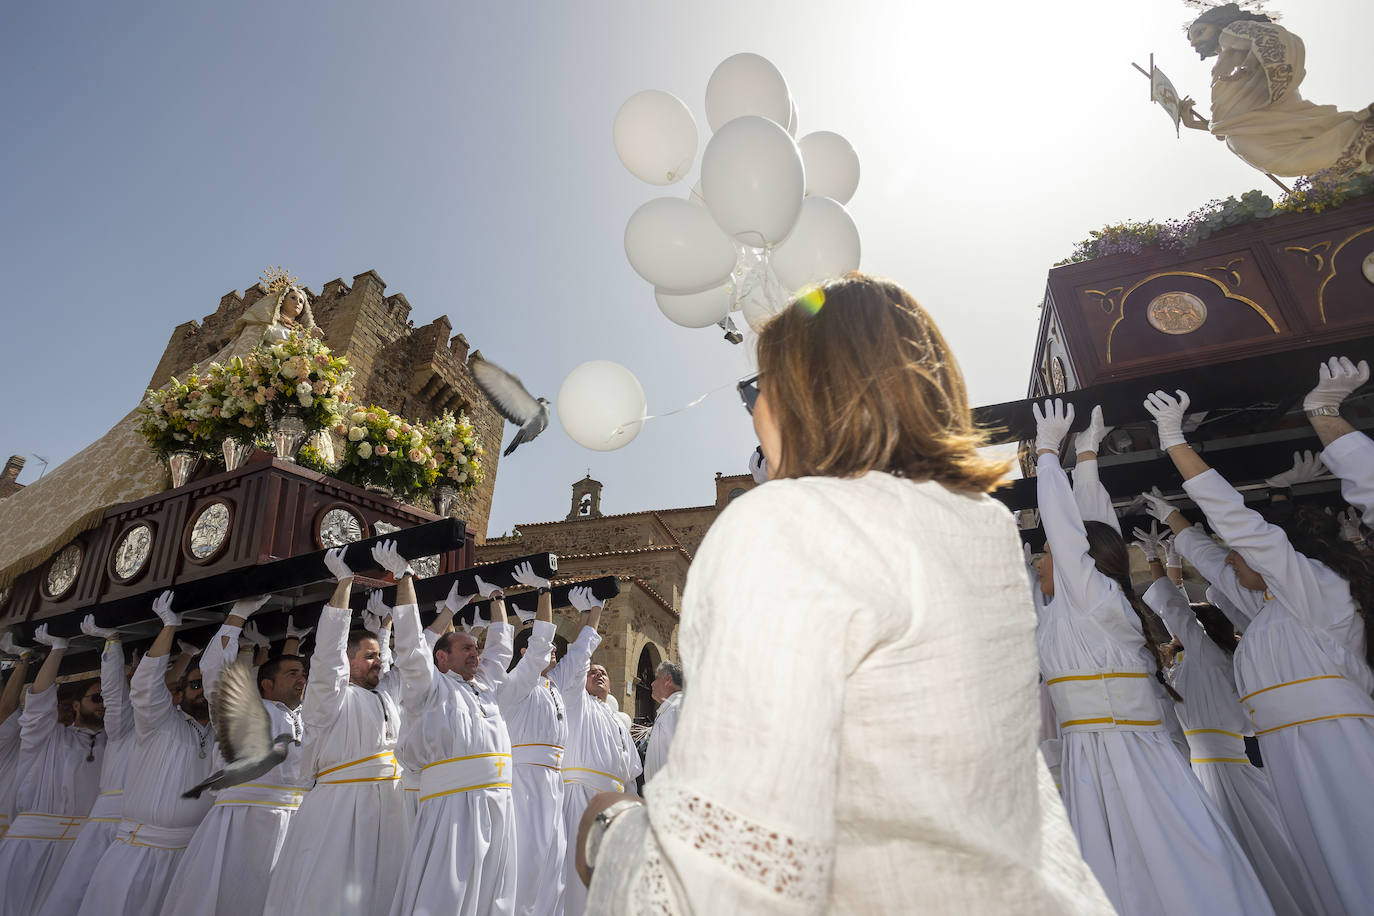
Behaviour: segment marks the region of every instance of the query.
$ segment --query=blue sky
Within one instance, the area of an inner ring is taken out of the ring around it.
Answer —
[[[417,325],[445,313],[483,354],[519,373],[534,392],[553,398],[565,373],[588,358],[621,361],[642,380],[652,413],[663,413],[749,370],[747,349],[668,323],[623,256],[623,225],[637,206],[658,195],[684,196],[690,182],[660,190],[638,182],[618,164],[610,127],[621,102],[645,87],[674,92],[694,111],[705,146],[704,87],[715,64],[742,49],[768,56],[789,80],[804,133],[824,128],[846,135],[858,151],[864,174],[850,207],[864,241],[863,268],[898,279],[932,311],[960,358],[977,403],[1023,395],[1046,270],[1091,229],[1119,219],[1180,216],[1211,199],[1269,184],[1205,134],[1175,135],[1129,62],[1155,60],[1206,111],[1206,70],[1181,35],[1191,9],[1162,0],[1079,0],[1034,6],[998,2],[927,9],[925,4],[509,2],[495,3],[11,3],[0,17],[0,176],[0,251],[6,332],[0,340],[0,454],[42,455],[57,464],[94,440],[136,403],[175,325],[213,312],[222,294],[251,285],[268,264],[283,264],[313,288],[373,268],[412,304]],[[709,503],[714,472],[741,473],[754,442],[747,417],[729,389],[690,411],[652,422],[622,451],[589,453],[556,428],[500,465],[490,533],[565,514],[572,482],[588,471],[605,483],[604,512]],[[1351,109],[1374,101],[1374,73],[1366,46],[1374,11],[1362,0],[1315,0],[1294,5],[1283,22],[1307,42],[1306,98]],[[34,480],[41,466],[32,456],[21,481]]]

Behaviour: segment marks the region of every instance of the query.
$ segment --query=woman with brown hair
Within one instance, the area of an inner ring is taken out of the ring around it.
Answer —
[[[765,327],[758,341],[759,375],[740,385],[767,460],[770,481],[734,501],[712,527],[693,561],[684,601],[679,645],[692,684],[665,767],[645,786],[648,803],[609,794],[591,800],[574,853],[592,878],[587,912],[605,913],[997,913],[1110,913],[1109,905],[1077,849],[1048,772],[1037,754],[1038,669],[1017,531],[1008,510],[985,494],[1003,478],[1008,463],[981,456],[961,374],[935,324],[905,291],[889,282],[854,274],[806,293]]]

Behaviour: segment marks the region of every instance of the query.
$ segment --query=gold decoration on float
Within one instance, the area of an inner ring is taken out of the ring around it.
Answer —
[[[115,579],[126,582],[134,578],[143,568],[151,552],[152,540],[152,530],[149,525],[140,523],[127,531],[118,543],[113,556],[112,569]]]
[[[1165,271],[1152,274],[1134,283],[1122,297],[1122,311],[1107,332],[1105,345],[1106,361],[1109,365],[1113,361],[1112,340],[1116,329],[1125,318],[1125,304],[1131,294],[1147,283],[1165,277],[1189,277],[1203,280],[1212,283],[1229,299],[1241,302],[1248,306],[1266,322],[1273,333],[1278,334],[1279,329],[1276,323],[1269,315],[1265,309],[1252,299],[1230,291],[1222,282],[1211,276],[1191,271]]]
[[[1242,278],[1236,266],[1244,263],[1244,257],[1238,257],[1228,260],[1224,265],[1218,266],[1208,266],[1203,268],[1204,271],[1211,272],[1216,272],[1222,275],[1224,279],[1233,286],[1238,288],[1242,282]]]
[[[1206,306],[1202,299],[1191,293],[1179,291],[1171,291],[1160,295],[1151,300],[1146,310],[1146,317],[1151,326],[1165,334],[1182,335],[1194,332],[1205,323],[1207,316]]]

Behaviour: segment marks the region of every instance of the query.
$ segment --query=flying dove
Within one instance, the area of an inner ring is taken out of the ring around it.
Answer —
[[[226,766],[183,794],[182,798],[198,798],[205,790],[220,790],[256,779],[271,770],[286,758],[290,745],[300,743],[289,732],[272,737],[270,733],[270,718],[254,683],[253,668],[243,663],[236,663],[223,669],[212,699],[212,718],[220,750],[226,761]]]
[[[504,418],[520,428],[502,455],[509,456],[520,444],[531,441],[548,427],[550,412],[548,399],[532,397],[519,378],[484,358],[477,352],[470,357],[468,365],[479,388],[484,392]]]

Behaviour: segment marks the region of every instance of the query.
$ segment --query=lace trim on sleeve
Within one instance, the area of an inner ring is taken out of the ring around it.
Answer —
[[[650,806],[655,829],[689,846],[738,875],[793,903],[822,904],[828,897],[833,851],[827,846],[787,834],[750,820],[701,796],[675,787],[654,793]],[[652,854],[646,859],[642,874],[652,912],[669,912],[666,902],[671,894],[662,861]]]

